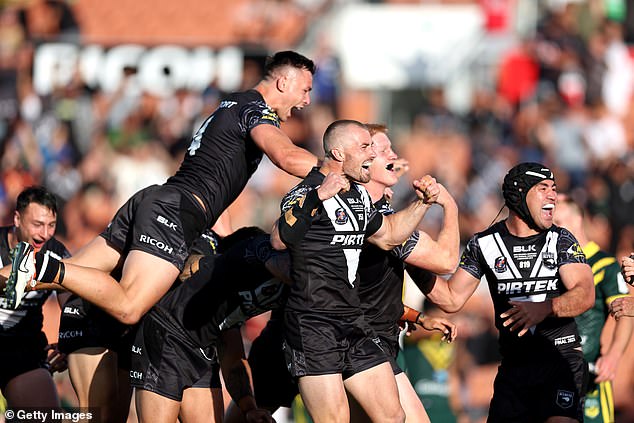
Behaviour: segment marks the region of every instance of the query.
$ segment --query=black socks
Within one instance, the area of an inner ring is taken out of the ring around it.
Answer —
[[[40,251],[35,254],[36,280],[39,282],[52,283],[57,283],[61,285],[63,281],[65,270],[64,265],[60,256],[49,250],[45,252]],[[59,274],[59,280],[55,282],[55,277]]]

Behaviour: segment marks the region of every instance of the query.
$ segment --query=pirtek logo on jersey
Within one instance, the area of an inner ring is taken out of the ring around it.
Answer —
[[[173,248],[168,246],[164,243],[161,241],[159,241],[146,235],[141,235],[139,239],[139,241],[156,247],[162,250],[171,254],[173,253]]]
[[[557,279],[549,279],[551,280],[527,281],[501,282],[497,282],[497,287],[498,293],[513,294],[517,294],[524,293],[528,294],[541,293],[549,291],[557,291]]]
[[[330,243],[330,245],[340,244],[344,246],[362,246],[364,239],[364,234],[346,235],[340,235],[338,234],[333,236],[332,240]]]

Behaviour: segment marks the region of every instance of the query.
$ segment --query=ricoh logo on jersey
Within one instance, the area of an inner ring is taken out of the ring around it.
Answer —
[[[517,294],[532,294],[548,292],[550,291],[555,292],[558,290],[557,283],[558,279],[546,279],[548,280],[501,282],[497,282],[497,293],[510,295]]]
[[[83,336],[83,331],[81,330],[68,330],[66,331],[60,331],[58,335],[59,340],[60,339],[69,339],[81,337]]]
[[[362,247],[364,240],[364,234],[356,234],[342,235],[336,234],[338,235],[334,235],[329,245],[355,246]]]
[[[141,235],[139,239],[139,241],[156,247],[162,250],[171,254],[173,253],[173,248],[168,246],[163,242],[155,239],[147,235]]]
[[[158,215],[156,220],[160,223],[173,230],[176,231],[178,227],[175,222],[170,222],[167,218],[161,215]]]
[[[130,370],[129,374],[130,376],[130,378],[135,379],[142,380],[143,378],[143,373],[138,371]]]

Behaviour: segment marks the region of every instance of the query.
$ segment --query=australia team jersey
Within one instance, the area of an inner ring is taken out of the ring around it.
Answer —
[[[532,328],[523,336],[519,337],[507,327],[503,327],[500,315],[511,307],[508,300],[541,302],[561,295],[567,290],[559,277],[559,268],[570,263],[586,263],[585,257],[575,237],[568,230],[553,225],[550,229],[530,237],[520,238],[510,234],[503,220],[471,238],[461,258],[460,267],[478,279],[486,277],[494,305],[496,326],[499,331],[500,351],[504,358],[535,359],[544,354],[553,354],[558,350],[579,347],[580,341],[574,318],[548,317]]]
[[[251,175],[255,172],[263,154],[250,135],[250,131],[255,127],[262,124],[268,124],[279,127],[279,117],[265,102],[260,93],[254,89],[244,92],[234,93],[221,102],[217,110],[207,118],[195,135],[176,174],[167,180],[167,184],[179,186],[198,196],[204,203],[210,222],[213,223],[224,209],[231,204],[242,191]]]
[[[581,339],[584,356],[588,362],[594,363],[600,355],[600,335],[609,313],[609,305],[614,299],[628,295],[628,288],[615,258],[600,250],[596,243],[591,242],[583,247],[588,263],[592,269],[595,287],[595,302],[593,307],[576,318]]]
[[[42,329],[43,318],[42,307],[44,303],[52,291],[48,290],[40,290],[26,292],[18,308],[16,310],[7,308],[6,298],[4,296],[0,297],[0,336],[31,336],[38,335]],[[11,264],[10,249],[8,243],[8,234],[14,227],[0,227],[0,266]],[[41,251],[45,251],[49,250],[63,258],[69,258],[70,254],[63,244],[53,237],[43,245]]]
[[[300,311],[313,311],[319,313],[349,315],[358,313],[360,305],[358,290],[358,269],[360,252],[366,236],[374,234],[382,225],[382,215],[376,211],[365,188],[359,184],[351,183],[350,190],[338,194],[322,202],[312,211],[310,225],[304,236],[295,241],[283,239],[291,254],[293,283],[287,305],[288,309]],[[325,177],[315,167],[304,180],[290,191],[282,200],[283,224],[293,227],[294,222],[293,207],[301,205],[309,192],[319,187]]]

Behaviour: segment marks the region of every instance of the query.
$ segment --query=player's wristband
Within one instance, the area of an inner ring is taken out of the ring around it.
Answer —
[[[419,323],[419,319],[423,317],[422,313],[417,310],[407,307],[405,307],[403,315],[402,315],[400,320],[415,324]]]

